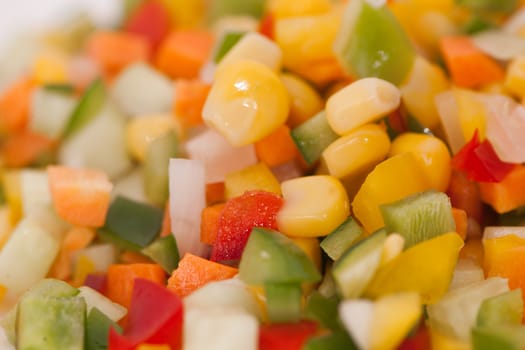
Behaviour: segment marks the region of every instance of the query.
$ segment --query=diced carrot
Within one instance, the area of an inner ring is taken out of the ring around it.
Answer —
[[[456,208],[452,208],[452,213],[455,223],[456,229],[456,233],[458,233],[460,237],[464,240],[466,239],[467,233],[468,219],[466,211],[462,209]]]
[[[217,263],[188,253],[186,253],[179,263],[178,268],[174,270],[170,278],[169,277],[167,287],[181,297],[185,297],[194,291],[208,283],[213,281],[217,281],[231,278],[238,273],[238,269],[236,268]]]
[[[203,30],[186,30],[172,32],[161,44],[154,60],[156,67],[172,78],[183,78],[192,79],[197,77],[201,67],[207,60],[212,48],[214,40],[211,33]]]
[[[63,240],[59,253],[52,266],[49,273],[49,277],[64,280],[70,278],[72,273],[72,262],[73,254],[89,245],[95,237],[95,232],[91,229],[84,227],[72,227],[66,234]]]
[[[114,264],[109,267],[107,273],[107,285],[106,294],[111,300],[128,308],[130,307],[134,281],[137,278],[143,278],[152,281],[161,285],[165,285],[166,276],[164,271],[158,264],[148,264],[137,263],[133,264]]]
[[[283,125],[269,135],[261,140],[255,143],[255,149],[258,159],[270,167],[278,166],[293,160],[297,157],[298,153],[297,147],[290,134],[289,126]]]
[[[439,42],[441,52],[451,76],[453,83],[460,87],[471,88],[475,88],[487,84],[502,81],[505,75],[504,69],[497,62],[486,55],[478,48],[474,45],[471,39],[467,36],[449,36],[447,37],[442,37]]]
[[[170,210],[169,201],[168,201],[165,206],[164,211],[162,224],[161,229],[160,236],[163,237],[167,236],[172,233],[171,230],[171,223]]]
[[[173,108],[174,114],[182,120],[184,126],[189,127],[195,126],[203,124],[202,114],[202,110],[210,89],[211,85],[200,80],[190,80],[182,79],[177,82],[175,103]]]
[[[0,151],[5,165],[9,167],[23,167],[29,165],[37,160],[41,156],[43,156],[52,152],[56,144],[57,143],[44,135],[27,130],[22,130],[22,131],[10,134],[7,138]]]
[[[219,226],[218,221],[221,212],[224,207],[225,203],[214,204],[203,209],[201,217],[201,233],[200,238],[201,242],[212,245],[215,243],[215,240]]]
[[[110,201],[110,194],[113,186],[104,172],[92,169],[83,169],[71,168],[63,166],[49,166],[47,169],[49,180],[51,194],[54,206],[59,216],[66,221],[74,225],[92,227],[99,227],[104,224]]]
[[[147,40],[142,36],[127,32],[100,31],[91,35],[87,43],[86,49],[89,56],[93,58],[99,65],[107,76],[115,76],[121,70],[129,64],[140,61],[146,61],[149,57],[151,48]]]
[[[217,182],[215,183],[210,183],[206,185],[206,199],[207,205],[210,205],[225,201],[225,189],[224,182]]]
[[[34,84],[31,79],[25,77],[13,83],[0,97],[0,133],[9,133],[23,130],[26,126],[29,119],[29,110],[31,94],[34,88]]]
[[[520,165],[515,166],[505,178],[501,182],[493,183],[480,183],[479,187],[482,200],[487,203],[499,213],[504,213],[525,205],[525,186],[523,185],[525,182],[525,165]]]
[[[447,193],[451,199],[452,206],[456,208],[465,210],[468,217],[473,219],[480,223],[483,215],[483,205],[481,201],[481,197],[479,187],[477,183],[468,179],[464,173],[453,169],[451,176]]]

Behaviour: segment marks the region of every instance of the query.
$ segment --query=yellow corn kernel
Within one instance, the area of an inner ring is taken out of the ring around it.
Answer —
[[[304,0],[300,1],[294,0],[270,0],[268,3],[268,10],[277,18],[314,15],[328,12],[331,8],[331,1],[327,0]]]
[[[436,326],[429,322],[430,326],[429,328],[430,332],[431,348],[434,350],[471,350],[472,348],[470,342],[458,339],[452,335],[445,334],[443,331],[439,330]]]
[[[20,182],[20,171],[16,170],[7,170],[2,175],[2,183],[5,190],[5,194],[7,203],[9,207],[9,221],[12,226],[16,225],[22,216],[22,202]]]
[[[408,152],[399,154],[387,159],[376,166],[369,174],[354,198],[352,205],[353,212],[355,216],[361,223],[367,232],[370,233],[384,226],[384,224],[379,207],[382,204],[390,203],[408,196],[431,188],[420,164],[416,157],[413,153]]]
[[[157,139],[165,135],[170,131],[173,131],[178,137],[182,138],[183,134],[182,127],[179,120],[168,114],[166,115],[157,115],[143,116],[132,119],[127,125],[126,134],[126,145],[131,155],[141,162],[144,161],[147,149],[150,144]]]
[[[202,112],[203,120],[220,133],[234,146],[244,146],[260,140],[273,132],[286,121],[289,111],[289,99],[287,91],[276,73],[261,63],[249,60],[243,60],[223,67],[216,73],[216,79],[209,93]]]
[[[316,114],[322,110],[324,106],[324,102],[318,92],[310,85],[307,82],[296,75],[289,73],[283,73],[279,76],[289,94],[291,103],[290,108],[290,112],[288,118],[287,123],[292,129]]]
[[[439,66],[432,64],[422,57],[417,56],[415,60],[411,71],[406,82],[400,87],[402,100],[408,112],[412,115],[423,125],[433,130],[439,126],[440,120],[438,112],[433,98],[438,94],[444,91],[449,87],[449,83],[443,71]]]
[[[276,20],[274,29],[275,31],[275,41],[283,49],[283,65],[292,71],[305,67],[311,69],[315,69],[315,63],[324,61],[335,57],[332,47],[340,26],[341,14],[333,13],[328,13],[320,15],[295,17]]]
[[[256,32],[252,32],[245,35],[230,49],[217,66],[217,72],[224,66],[243,60],[253,60],[261,63],[267,66],[276,72],[280,70],[282,62],[282,51],[276,43],[262,35]]]
[[[91,259],[84,255],[82,255],[78,258],[73,274],[71,284],[76,287],[81,286],[85,280],[88,275],[95,272],[96,268],[94,263]]]
[[[67,61],[64,54],[52,51],[40,54],[35,60],[33,70],[33,78],[37,84],[56,84],[65,83],[67,80]]]
[[[162,4],[167,8],[170,14],[173,23],[176,23],[177,28],[194,28],[203,23],[204,20],[203,15],[206,11],[206,4],[204,0],[162,0]]]
[[[275,193],[281,195],[280,183],[265,163],[262,162],[237,171],[227,174],[224,181],[225,194],[226,200],[241,195],[246,191],[253,190],[262,190]]]
[[[326,104],[326,111],[327,121],[335,132],[340,135],[344,135],[356,128],[360,126],[377,120],[385,116],[396,109],[400,103],[400,90],[394,85],[384,80],[370,77],[372,78],[364,78],[356,81],[332,95],[328,100]]]
[[[366,124],[337,139],[326,148],[322,154],[323,161],[327,168],[330,174],[338,178],[350,177],[360,174],[365,170],[369,170],[385,158],[389,152],[390,146],[390,140],[385,130],[378,125],[374,124]]]
[[[504,82],[504,87],[512,94],[517,96],[521,98],[525,98],[525,56],[520,56],[513,59],[508,66]]]
[[[306,254],[314,263],[318,270],[321,271],[321,253],[319,241],[317,238],[307,237],[291,237],[292,241],[302,249]]]
[[[403,236],[397,233],[390,233],[387,237],[383,245],[383,248],[381,254],[380,266],[381,266],[391,261],[399,255],[403,251],[405,243],[405,240]]]
[[[0,284],[0,303],[2,302],[7,293],[7,288],[3,285]]]
[[[315,237],[326,236],[343,222],[349,216],[349,202],[347,194],[341,182],[335,177],[328,175],[317,175],[297,178],[285,181],[281,184],[281,188],[285,203],[277,215],[277,224],[280,231],[285,234],[292,237]]]
[[[393,140],[390,155],[391,156],[407,152],[412,152],[415,156],[426,176],[431,187],[436,190],[444,192],[448,187],[451,174],[451,164],[450,166],[451,157],[448,149],[446,145],[443,141],[436,137],[429,135],[417,133],[404,133]]]
[[[157,344],[154,345],[150,344],[141,344],[135,349],[140,350],[171,350],[171,348],[169,345],[165,344],[161,345]]]

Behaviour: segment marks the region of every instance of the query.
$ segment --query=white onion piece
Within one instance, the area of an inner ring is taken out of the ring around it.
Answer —
[[[519,33],[521,29],[525,28],[525,8],[521,8],[521,9],[515,12],[510,16],[502,27],[503,30],[509,33],[511,33],[515,34]]]
[[[10,343],[6,334],[6,332],[3,327],[0,327],[0,349],[7,350],[15,350],[15,347]]]
[[[477,263],[470,259],[466,258],[458,259],[449,288],[449,290],[460,288],[472,283],[479,282],[484,280],[484,273],[482,268]]]
[[[29,124],[29,128],[34,131],[43,134],[52,138],[59,138],[64,129],[65,126],[68,121],[72,111],[78,101],[75,97],[62,93],[54,92],[44,88],[38,88],[33,93],[31,97],[31,115]]]
[[[143,171],[142,167],[138,167],[133,170],[127,174],[123,176],[118,178],[114,183],[114,187],[111,194],[113,199],[119,196],[123,196],[129,199],[139,202],[144,203],[148,203],[144,190],[144,186]]]
[[[254,146],[250,145],[239,147],[232,146],[223,136],[213,129],[208,129],[189,140],[186,144],[186,151],[190,159],[198,160],[203,162],[206,170],[206,183],[222,182],[227,174],[244,168],[257,163],[257,158]]]
[[[525,54],[525,39],[513,34],[502,31],[492,30],[483,32],[474,36],[473,37],[473,42],[481,51],[494,58],[501,60],[509,60],[521,55]]]
[[[116,101],[125,113],[131,116],[140,116],[157,113],[170,112],[173,103],[174,95],[174,86],[171,80],[147,64],[140,62],[131,65],[124,70],[116,79],[113,85],[112,93]]]
[[[114,322],[121,320],[127,313],[127,309],[123,306],[119,304],[114,302],[102,294],[95,290],[89,287],[85,286],[78,287],[79,295],[83,297],[86,303],[86,311],[88,315],[92,308],[96,308]]]
[[[453,91],[449,90],[440,94],[435,97],[435,101],[439,116],[445,131],[448,143],[453,153],[456,154],[461,148],[464,145],[465,141],[461,127],[458,114],[458,108]]]
[[[502,161],[512,163],[521,163],[525,162],[525,107],[519,104],[509,97],[502,95],[490,95],[483,99],[487,109],[487,138],[493,146],[496,153]]]
[[[20,186],[22,206],[22,211],[24,216],[30,215],[34,211],[38,210],[43,206],[50,206],[52,202],[47,172],[45,170],[25,169],[20,172]]]
[[[91,245],[74,253],[72,258],[74,267],[78,262],[81,257],[87,258],[94,266],[95,272],[99,272],[103,273],[107,271],[110,265],[115,263],[117,260],[117,253],[116,249],[114,245],[110,243],[103,243]]]
[[[497,238],[502,237],[513,234],[525,240],[525,226],[486,226],[483,232],[483,240]]]
[[[211,61],[210,61],[205,64],[202,67],[199,72],[199,77],[203,82],[208,83],[213,83],[216,69],[216,64]]]
[[[169,164],[169,206],[171,222],[171,230],[176,240],[180,256],[183,257],[187,252],[202,257],[207,257],[210,247],[200,242],[200,232],[201,212],[206,207],[205,180],[205,168],[202,161],[178,158],[171,158]]]

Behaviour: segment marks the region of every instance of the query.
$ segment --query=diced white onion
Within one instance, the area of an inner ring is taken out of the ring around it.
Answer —
[[[89,287],[85,286],[78,287],[79,295],[83,297],[86,303],[87,313],[94,307],[95,307],[104,314],[110,319],[114,322],[117,322],[124,317],[127,313],[127,309],[123,306],[110,300],[110,299],[105,296],[97,291]]]
[[[460,123],[458,113],[458,108],[453,91],[446,91],[436,96],[435,101],[439,116],[443,125],[448,143],[454,155],[461,149],[465,142]]]
[[[110,265],[115,263],[117,259],[117,253],[114,245],[109,243],[102,243],[100,244],[95,244],[80,250],[75,253],[73,257],[73,265],[76,265],[80,257],[84,257],[93,263],[95,271],[93,272],[99,272],[103,273],[107,271]]]
[[[232,146],[221,134],[210,128],[190,139],[186,144],[186,150],[189,158],[203,162],[206,170],[206,183],[222,182],[228,173],[240,170],[257,163],[257,158],[254,146],[250,145],[239,147]]]
[[[198,160],[194,160],[179,158],[171,158],[169,164],[169,205],[172,233],[175,237],[179,252],[181,257],[188,253],[203,257],[207,257],[210,247],[200,242],[200,231],[201,213],[206,205],[206,197],[205,168],[203,162]]]
[[[491,57],[501,60],[509,60],[518,56],[525,54],[525,39],[513,34],[502,31],[493,30],[489,31],[485,31],[472,37],[473,41],[478,48]]]
[[[47,172],[43,170],[26,169],[21,171],[20,176],[20,185],[22,205],[23,215],[25,216],[29,215],[36,210],[39,210],[43,206],[48,206],[52,204]]]
[[[525,240],[525,226],[486,226],[483,232],[483,239],[490,239],[502,237],[509,235],[515,235]]]
[[[58,138],[61,134],[69,118],[71,113],[77,102],[75,98],[66,94],[54,92],[43,88],[38,88],[33,92],[31,100],[31,116],[29,126],[31,130],[42,134],[52,138]]]

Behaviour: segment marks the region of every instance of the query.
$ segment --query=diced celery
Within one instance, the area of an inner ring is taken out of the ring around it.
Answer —
[[[344,222],[335,230],[323,239],[320,244],[321,247],[328,256],[334,260],[338,260],[342,255],[357,239],[363,232],[362,228],[353,217],[349,216],[347,220]]]
[[[477,316],[477,325],[483,327],[491,327],[501,325],[517,325],[521,324],[523,316],[523,305],[522,292],[520,288],[485,299],[481,304]]]

